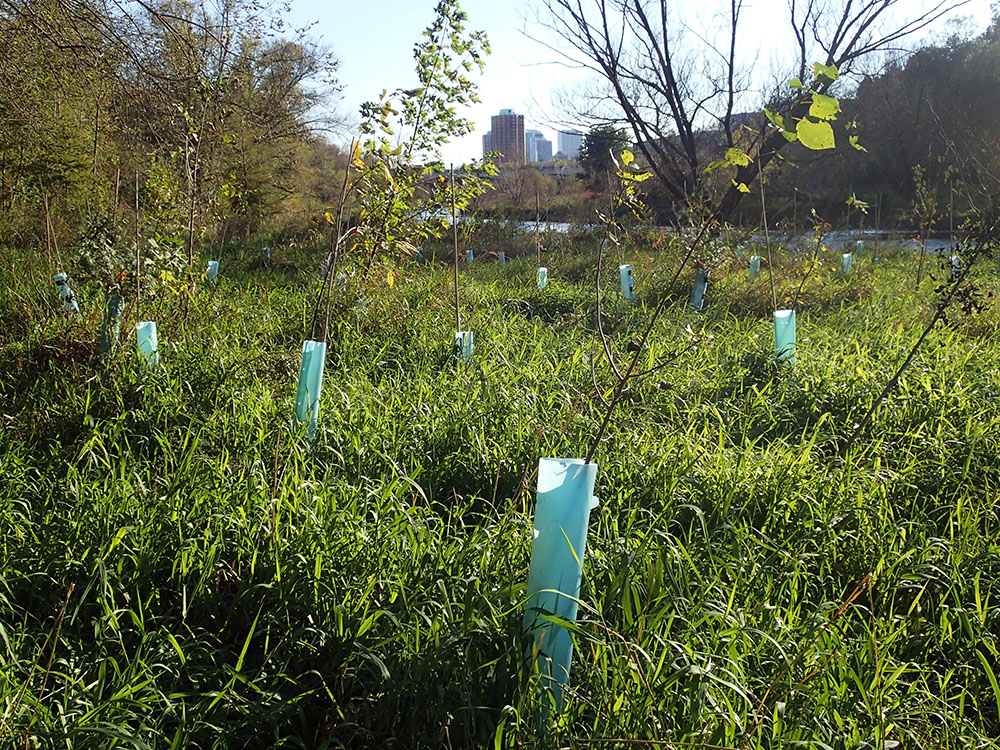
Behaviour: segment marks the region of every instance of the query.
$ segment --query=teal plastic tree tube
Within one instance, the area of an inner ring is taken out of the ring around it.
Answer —
[[[98,353],[102,358],[106,358],[112,354],[118,343],[120,332],[122,301],[119,294],[110,294],[107,300],[99,342]]]
[[[860,259],[863,255],[864,245],[864,241],[858,240],[855,246],[855,255],[856,253]]]
[[[302,357],[297,390],[295,411],[296,419],[299,424],[308,424],[308,435],[310,439],[314,436],[318,420],[323,374],[325,365],[326,343],[307,339],[303,344],[302,351]]]
[[[547,267],[539,267],[537,271],[537,282],[538,290],[540,291],[544,290],[547,284]]]
[[[842,273],[845,277],[851,273],[853,262],[853,255],[849,253],[842,254]]]
[[[619,265],[621,291],[625,300],[634,300],[634,279],[631,265]]]
[[[690,309],[699,312],[703,310],[704,304],[704,299],[707,289],[707,285],[710,273],[709,269],[701,268],[697,268],[695,278],[690,297],[689,304]]]
[[[466,261],[471,264],[474,260],[474,253],[472,249],[473,248],[468,248],[466,252]]]
[[[270,260],[271,255],[271,251],[270,247],[264,246],[262,250],[263,259],[266,261]]]
[[[562,688],[569,683],[573,645],[569,630],[543,618],[552,614],[574,624],[576,620],[590,513],[599,504],[594,494],[597,466],[579,459],[541,458],[539,462],[532,551],[527,588],[527,597],[524,626],[531,639],[530,657],[537,667],[543,686],[552,691],[557,712],[563,708]]]
[[[73,292],[68,282],[68,275],[64,272],[59,272],[54,275],[54,280],[60,296],[63,301],[65,311],[71,313],[71,318],[80,318],[81,316],[79,305]]]
[[[751,255],[750,259],[749,272],[749,276],[752,280],[756,276],[759,271],[760,267],[760,257],[756,255]]]
[[[796,337],[795,310],[777,310],[773,312],[774,332],[774,343],[775,353],[779,361],[784,361],[795,364]]]
[[[502,264],[506,262],[506,258],[505,253],[504,251],[499,251],[498,256],[498,261]]]
[[[472,331],[458,331],[455,335],[455,352],[457,357],[463,361],[468,361],[472,359],[474,350],[474,335]]]
[[[950,258],[950,264],[949,283],[953,283],[958,280],[961,270],[961,258],[957,255],[952,255]]]
[[[214,283],[217,278],[219,266],[219,262],[215,260],[209,260],[206,272],[206,280],[210,283]]]
[[[136,323],[137,347],[139,354],[140,360],[148,368],[153,368],[159,365],[157,327],[155,322],[150,321]]]

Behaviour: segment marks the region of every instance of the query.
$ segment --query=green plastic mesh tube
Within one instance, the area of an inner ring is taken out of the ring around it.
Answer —
[[[64,272],[59,272],[54,275],[54,280],[64,304],[64,311],[71,313],[70,318],[77,319],[81,317],[80,309],[75,296],[68,282],[68,275]]]
[[[619,266],[621,292],[626,300],[634,300],[634,280],[632,266],[627,264]]]
[[[849,253],[842,254],[842,273],[845,277],[851,273],[853,262],[853,255]]]
[[[150,321],[136,323],[137,346],[140,360],[149,368],[153,368],[159,365],[157,327],[155,322]]]
[[[760,257],[756,255],[751,255],[750,259],[749,272],[749,276],[752,280],[756,276],[759,271],[760,267]]]
[[[120,331],[122,308],[122,300],[120,295],[111,293],[108,297],[99,340],[98,353],[104,359],[112,354],[118,343]]]
[[[301,364],[297,390],[295,411],[296,419],[299,424],[308,424],[308,435],[310,439],[314,436],[318,420],[323,375],[325,364],[326,342],[307,340],[303,343]]]
[[[779,361],[785,361],[791,363],[795,362],[796,337],[795,310],[777,310],[773,312],[774,332],[774,343],[775,353]]]
[[[474,348],[474,333],[471,331],[458,331],[455,335],[455,352],[457,357],[463,361],[468,361],[472,359]]]
[[[707,287],[710,271],[704,268],[697,268],[692,289],[689,302],[689,306],[691,310],[699,312],[703,310],[704,304],[704,298],[707,291]]]
[[[539,267],[537,271],[537,282],[538,290],[541,291],[545,289],[547,282],[547,267]]]
[[[539,462],[533,540],[524,619],[525,630],[531,637],[530,657],[537,667],[543,687],[551,689],[557,712],[563,708],[562,687],[569,683],[573,646],[569,630],[544,619],[542,615],[554,615],[572,623],[576,621],[590,513],[599,503],[594,494],[597,466],[579,459],[541,458]]]

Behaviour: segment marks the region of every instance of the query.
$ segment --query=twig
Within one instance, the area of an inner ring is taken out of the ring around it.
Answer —
[[[664,294],[661,298],[650,319],[641,337],[625,374],[620,378],[611,402],[607,408],[601,424],[586,453],[585,462],[589,464],[602,440],[612,417],[614,410],[622,398],[626,383],[635,371],[642,352],[660,315],[665,308],[669,299],[669,294]],[[706,219],[699,233],[695,238],[667,286],[668,291],[676,283],[683,269],[704,237],[717,214],[717,208]]]
[[[778,309],[774,283],[773,265],[772,261],[765,201],[765,196],[760,159],[758,158],[759,187],[761,196],[762,216],[762,221],[765,238],[765,244],[768,260],[768,275],[774,311]]]
[[[450,171],[451,203],[451,216],[453,232],[453,260],[454,282],[454,305],[456,333],[461,332],[461,324],[459,294],[458,245],[458,233],[456,217],[454,164],[450,164]]]
[[[874,401],[862,419],[856,426],[841,452],[842,455],[853,445],[878,408],[892,390],[897,386],[902,375],[912,362],[924,341],[936,325],[945,315],[955,295],[964,282],[976,259],[983,249],[983,245],[981,241],[976,251],[970,255],[968,263],[963,265],[961,270],[949,289],[945,297],[938,302],[934,315],[902,363]]]

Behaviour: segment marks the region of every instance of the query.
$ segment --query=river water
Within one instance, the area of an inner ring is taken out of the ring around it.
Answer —
[[[822,239],[823,243],[832,250],[853,250],[859,241],[864,243],[866,249],[874,247],[878,244],[890,244],[916,250],[920,250],[919,233],[916,229],[909,230],[905,229],[892,232],[871,230],[841,230],[824,233]],[[772,243],[803,249],[811,249],[816,239],[816,233],[801,233],[796,235],[776,232],[770,234],[769,238]],[[550,232],[564,234],[573,231],[591,231],[597,228],[594,224],[576,224],[564,222],[540,222],[538,227],[541,232]],[[958,238],[952,239],[945,233],[933,233],[926,241],[926,251],[933,254],[944,253],[953,247]],[[535,230],[535,222],[521,222],[517,224],[519,230],[531,232]],[[748,241],[754,244],[763,244],[765,240],[764,234],[753,234]],[[665,233],[676,233],[674,229],[665,227],[660,229]]]

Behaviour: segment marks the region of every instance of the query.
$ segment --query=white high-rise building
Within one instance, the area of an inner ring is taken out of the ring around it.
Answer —
[[[540,162],[549,160],[552,156],[551,142],[545,139],[541,131],[533,130],[527,130],[525,134],[527,154],[527,162]]]
[[[582,145],[583,134],[577,131],[560,131],[558,134],[558,150],[565,158],[570,159],[576,158]]]

